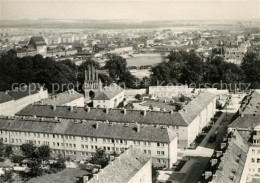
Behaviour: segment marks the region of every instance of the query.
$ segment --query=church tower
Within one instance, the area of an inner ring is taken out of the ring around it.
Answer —
[[[96,96],[101,92],[102,88],[102,83],[100,79],[98,77],[98,73],[94,66],[92,65],[90,66],[89,64],[87,72],[85,69],[85,77],[84,86],[85,98],[93,99]]]

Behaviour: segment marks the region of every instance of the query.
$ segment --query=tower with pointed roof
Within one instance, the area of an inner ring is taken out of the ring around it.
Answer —
[[[92,65],[90,66],[89,64],[88,69],[89,70],[85,70],[85,77],[84,86],[85,98],[93,99],[96,96],[101,92],[102,88],[102,83],[100,79],[98,77],[98,73],[94,66]]]

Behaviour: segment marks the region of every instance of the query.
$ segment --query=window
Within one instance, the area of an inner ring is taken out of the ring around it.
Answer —
[[[146,146],[146,142],[142,142],[144,143],[144,146]]]
[[[107,150],[110,151],[110,147],[107,147]]]
[[[150,155],[151,154],[151,150],[148,150],[148,154]]]
[[[106,142],[106,139],[103,139],[103,142]]]
[[[81,141],[85,140],[84,139],[84,137],[81,137]]]
[[[164,155],[164,151],[161,151],[161,155]]]
[[[73,148],[76,148],[76,144],[73,144]]]
[[[85,145],[85,148],[88,149],[88,145]]]
[[[151,146],[151,144],[152,143],[148,142],[148,146]]]
[[[255,161],[255,159],[253,158],[251,158],[251,162],[254,163]]]
[[[145,151],[144,149],[144,153],[147,153],[146,149]]]
[[[160,151],[157,151],[157,155],[160,155]]]
[[[260,163],[260,158],[257,158],[257,163]]]
[[[53,146],[55,146],[55,142],[53,142]]]
[[[83,152],[81,152],[81,156],[84,156],[85,153]]]
[[[81,145],[81,148],[84,149],[84,145]]]
[[[55,138],[55,134],[53,134],[53,138]]]

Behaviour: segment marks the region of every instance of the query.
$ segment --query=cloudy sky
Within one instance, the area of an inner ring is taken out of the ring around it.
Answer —
[[[255,19],[260,19],[260,0],[0,0],[0,19],[4,20],[13,19],[36,19],[43,18],[66,19],[118,19],[141,20],[222,20]]]

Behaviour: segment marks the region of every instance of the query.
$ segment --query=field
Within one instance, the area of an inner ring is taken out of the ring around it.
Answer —
[[[135,57],[131,57],[126,59],[127,61],[127,66],[137,66],[152,65],[157,64],[161,62],[161,55],[159,54],[134,54],[133,56]]]

